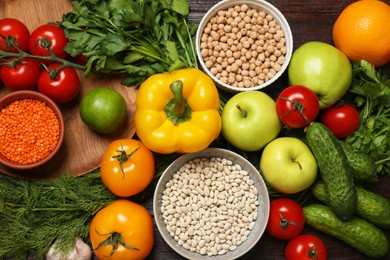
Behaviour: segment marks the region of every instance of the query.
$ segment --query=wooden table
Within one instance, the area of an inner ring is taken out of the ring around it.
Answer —
[[[285,16],[289,23],[292,30],[295,49],[307,41],[322,41],[332,44],[332,30],[333,24],[341,10],[353,1],[349,0],[340,1],[338,0],[317,0],[313,1],[295,0],[269,0],[269,2],[277,7]],[[284,252],[287,242],[275,239],[265,233],[256,246],[241,259],[281,260],[285,259]],[[329,260],[356,260],[371,259],[361,254],[357,251],[343,242],[309,227],[305,227],[304,233],[308,233],[318,235],[326,244],[329,254]],[[175,252],[167,245],[158,232],[157,228],[155,228],[155,242],[154,249],[147,259],[155,259],[162,260],[167,259],[174,260],[183,258]],[[218,0],[189,0],[191,11],[190,16],[190,20],[198,22],[202,17]],[[368,188],[390,199],[390,177],[382,177],[378,183],[369,186]],[[273,96],[281,89],[287,86],[287,79],[285,75],[273,85],[264,91]],[[255,153],[250,155],[251,160],[257,168],[260,153]],[[152,214],[152,198],[143,203],[149,210]],[[386,233],[390,240],[390,231]],[[390,259],[389,255],[382,259]],[[389,3],[389,0],[384,1]]]
[[[332,43],[332,26],[338,15],[345,6],[354,0],[316,0],[312,1],[300,0],[268,0],[273,4],[283,13],[290,24],[293,33],[294,43],[294,49],[308,41],[320,41]],[[265,233],[258,244],[247,254],[241,259],[249,259],[274,260],[285,259],[284,252],[287,242],[274,239]],[[306,227],[303,233],[309,233],[317,235],[323,239],[327,246],[329,253],[329,259],[334,260],[348,259],[353,260],[368,259],[361,254],[356,250],[348,246],[344,243],[332,237]],[[182,259],[182,257],[173,251],[163,240],[155,226],[155,245],[148,259],[156,259],[160,260],[169,259]],[[191,21],[199,22],[203,16],[218,0],[189,0],[191,10],[190,17]],[[43,18],[47,19],[53,11],[67,12],[69,10],[62,10],[64,4],[60,1],[46,0],[36,0],[35,8],[28,12],[44,13],[49,16]],[[377,183],[368,188],[390,199],[390,194],[387,189],[390,187],[390,177],[384,177]],[[287,86],[287,74],[265,90],[264,91],[274,97],[280,90]],[[0,11],[8,10],[10,7],[14,11],[14,15],[17,15],[19,11],[18,6],[22,0],[17,1],[13,0],[6,1],[0,0]],[[29,20],[31,26],[33,27],[45,21],[39,16],[38,18],[34,17]],[[251,154],[250,155],[251,160],[257,168],[260,156],[260,152]],[[153,215],[152,204],[152,198],[150,197],[143,203]],[[65,0],[65,6],[69,6],[69,0]],[[382,259],[389,259],[390,256],[388,256]],[[387,232],[388,237],[390,238],[390,233]]]

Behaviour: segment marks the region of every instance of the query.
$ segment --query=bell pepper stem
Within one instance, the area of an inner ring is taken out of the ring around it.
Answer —
[[[170,84],[170,90],[171,90],[173,94],[173,98],[169,100],[164,110],[168,119],[174,124],[177,125],[191,119],[192,111],[183,94],[183,82],[179,80],[175,81]]]
[[[170,88],[174,96],[174,101],[175,103],[174,108],[174,112],[177,117],[181,117],[184,115],[185,111],[185,104],[183,94],[183,85],[182,81],[178,80],[171,83]]]

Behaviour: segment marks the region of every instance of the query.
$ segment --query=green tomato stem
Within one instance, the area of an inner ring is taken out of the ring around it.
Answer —
[[[7,41],[9,42],[11,48],[11,45],[15,47],[18,51],[17,53],[8,52],[0,50],[0,57],[1,59],[14,58],[20,58],[18,59],[25,58],[30,58],[42,60],[47,60],[59,63],[63,64],[62,65],[62,67],[72,67],[76,69],[85,70],[86,68],[85,66],[75,63],[69,61],[65,59],[60,58],[53,53],[49,47],[47,47],[50,54],[50,56],[44,56],[34,55],[20,50],[14,40]]]

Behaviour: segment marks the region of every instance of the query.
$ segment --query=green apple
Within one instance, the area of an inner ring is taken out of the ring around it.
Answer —
[[[257,151],[263,148],[269,142],[277,137],[281,129],[282,125],[276,113],[276,103],[272,98],[263,92],[259,91],[247,91],[236,94],[227,101],[221,114],[222,124],[222,134],[229,143],[238,148],[244,151]]]
[[[308,87],[316,93],[319,99],[320,109],[328,108],[335,103],[346,93],[350,86],[352,81],[352,67],[349,60],[345,54],[335,47],[329,44],[322,42],[312,41],[305,43],[296,49],[293,54],[289,65],[288,72],[289,83],[292,85],[302,85]]]
[[[275,139],[266,145],[261,155],[260,162],[260,171],[265,181],[270,187],[279,192],[286,194],[294,194],[304,190],[311,186],[314,182],[317,176],[317,162],[309,147],[304,142],[297,138],[293,137],[281,137]]]

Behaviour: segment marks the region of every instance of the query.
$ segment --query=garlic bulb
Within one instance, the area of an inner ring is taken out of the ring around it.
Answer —
[[[92,257],[92,251],[88,244],[87,244],[80,238],[76,238],[75,242],[75,246],[71,251],[66,254],[55,249],[56,243],[53,244],[50,248],[46,255],[46,260],[90,260]]]

